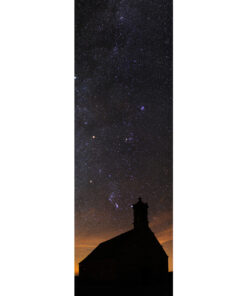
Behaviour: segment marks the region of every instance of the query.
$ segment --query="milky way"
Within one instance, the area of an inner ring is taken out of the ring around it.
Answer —
[[[172,4],[171,0],[120,0],[76,0],[75,11],[75,228],[76,262],[82,259],[102,240],[133,228],[133,215],[131,206],[141,196],[149,205],[149,219],[151,228],[164,244],[172,240]]]

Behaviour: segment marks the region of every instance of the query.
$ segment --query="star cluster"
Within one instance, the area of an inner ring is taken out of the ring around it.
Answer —
[[[75,13],[75,223],[76,261],[82,260],[100,241],[132,228],[133,219],[131,206],[140,195],[149,205],[149,215],[150,225],[157,236],[164,237],[164,244],[172,240],[172,233],[168,234],[172,227],[172,35],[172,0],[76,0]]]

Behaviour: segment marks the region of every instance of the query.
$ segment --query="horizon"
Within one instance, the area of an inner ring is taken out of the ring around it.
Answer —
[[[126,232],[130,231],[134,229],[133,224],[135,223],[131,223],[132,226],[133,227],[122,231],[121,233],[116,231],[111,234],[106,234],[105,236],[98,239],[93,240],[94,243],[91,244],[83,243],[75,245],[75,249],[82,249],[85,251],[78,252],[78,251],[75,253],[83,254],[85,255],[78,256],[80,255],[75,256],[75,269],[74,273],[75,275],[79,275],[79,262],[83,261],[99,244],[103,242],[111,239]],[[158,232],[158,234],[153,231],[151,226],[152,225],[154,226],[157,221],[156,219],[151,219],[151,225],[149,221],[149,227],[153,233],[154,233],[160,244],[168,255],[169,271],[170,272],[174,271],[173,270],[173,227],[167,228],[162,232]],[[132,209],[132,206],[130,206],[130,209]]]

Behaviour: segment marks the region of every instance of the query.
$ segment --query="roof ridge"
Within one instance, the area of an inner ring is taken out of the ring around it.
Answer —
[[[117,239],[125,235],[134,231],[134,229],[127,231],[110,239],[107,240],[99,244],[100,245],[101,245],[108,242],[113,240],[116,239]]]

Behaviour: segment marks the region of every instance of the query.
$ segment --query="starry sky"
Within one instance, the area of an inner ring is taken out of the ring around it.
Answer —
[[[149,205],[149,225],[169,256],[169,269],[173,271],[172,262],[173,224],[172,215],[172,82],[172,0],[75,0],[75,7],[75,273],[78,273],[78,262],[85,258],[99,243],[133,228],[133,212],[131,205],[137,202],[139,196]]]

